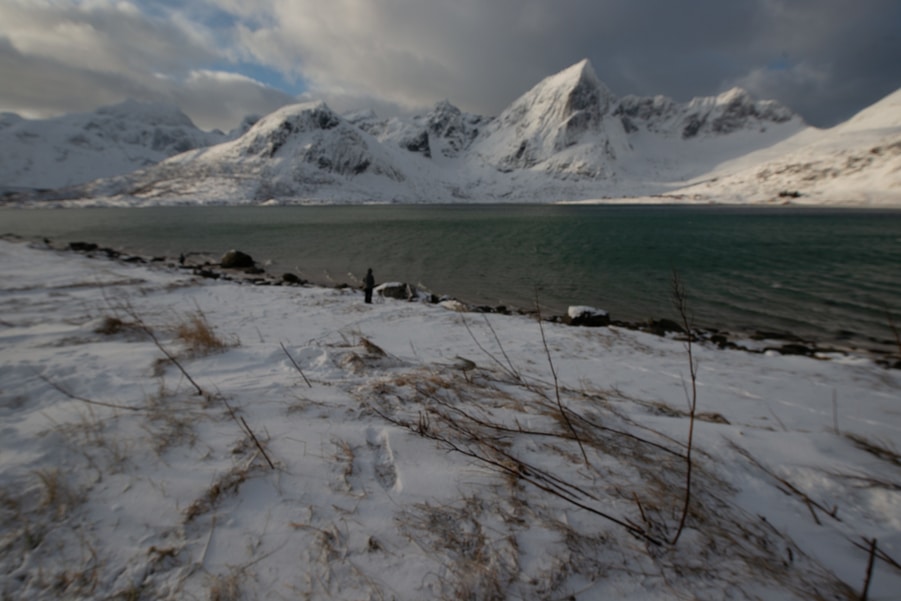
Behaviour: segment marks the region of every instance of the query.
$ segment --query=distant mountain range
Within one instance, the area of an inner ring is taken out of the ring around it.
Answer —
[[[90,113],[32,122],[10,114],[0,115],[0,189],[6,202],[75,201],[85,204],[244,204],[318,202],[538,202],[573,201],[698,202],[790,202],[901,205],[901,89],[844,123],[827,131],[808,127],[798,115],[773,100],[756,100],[740,88],[681,104],[667,97],[616,97],[598,78],[589,61],[583,61],[538,83],[495,118],[468,114],[444,100],[426,114],[408,118],[381,118],[369,110],[339,116],[321,101],[287,106],[261,118],[251,117],[231,133],[201,131],[178,109],[130,101]]]

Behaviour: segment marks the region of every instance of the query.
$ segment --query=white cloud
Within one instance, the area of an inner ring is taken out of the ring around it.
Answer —
[[[0,35],[6,38],[18,52],[27,56],[44,59],[73,68],[109,73],[141,75],[156,72],[184,72],[186,64],[215,60],[219,53],[209,42],[209,37],[197,26],[178,18],[147,17],[131,2],[99,0],[90,2],[34,0],[27,1],[3,0],[0,4]]]
[[[778,63],[770,67],[758,67],[741,77],[724,82],[723,88],[738,86],[743,88],[759,99],[776,99],[801,114],[817,116],[819,111],[818,101],[827,91],[833,75],[829,67],[817,67],[804,63],[792,65]]]
[[[635,0],[491,0],[255,0],[0,0],[0,73],[10,85],[0,86],[0,110],[26,109],[33,112],[83,108],[131,97],[185,101],[193,118],[226,128],[225,117],[242,110],[260,112],[286,96],[250,80],[226,80],[222,72],[247,68],[247,73],[280,73],[290,85],[349,108],[371,100],[420,108],[446,98],[465,110],[494,115],[541,78],[585,58],[591,59],[602,80],[617,94],[665,94],[681,100],[722,91],[727,84],[741,83],[762,97],[775,97],[816,122],[841,118],[901,85],[901,40],[896,30],[901,14],[898,0],[865,0],[849,12],[846,0],[748,0],[740,3],[717,0]],[[791,67],[781,72],[766,67],[783,54]],[[203,96],[214,88],[218,96],[204,105]]]
[[[472,111],[494,113],[538,79],[583,57],[577,54],[562,59],[554,58],[540,42],[538,24],[549,9],[538,2],[524,3],[501,0],[488,7],[472,0],[450,2],[339,0],[329,2],[270,0],[263,4],[266,17],[257,17],[257,25],[238,27],[239,43],[249,57],[304,79],[315,93],[372,96],[410,106],[429,105],[446,98]]]
[[[805,63],[793,65],[779,65],[771,68],[761,67],[752,70],[744,76],[728,82],[723,87],[739,86],[761,98],[770,98],[789,89],[793,89],[797,93],[812,93],[821,92],[833,78],[829,69],[824,67],[815,67]]]
[[[242,118],[252,113],[264,115],[286,104],[294,102],[292,97],[245,76],[233,73],[207,70],[192,71],[186,81],[170,88],[171,99],[202,128],[207,129],[217,128],[227,130],[237,125]]]
[[[265,113],[291,101],[291,96],[246,77],[203,68],[205,64],[225,63],[225,54],[216,47],[214,32],[178,11],[165,10],[156,16],[148,16],[134,3],[125,1],[93,0],[88,2],[36,0],[0,0],[0,81],[9,82],[0,87],[0,109],[34,117],[45,117],[67,112],[91,110],[99,106],[119,102],[127,98],[177,103],[200,127],[230,129],[249,113]]]

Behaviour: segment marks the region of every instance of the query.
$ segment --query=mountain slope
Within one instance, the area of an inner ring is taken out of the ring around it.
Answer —
[[[117,105],[101,108],[94,112],[68,115],[44,120],[26,120],[8,113],[0,118],[0,187],[57,188],[130,172],[186,151],[220,142],[225,138],[222,134],[204,132],[197,128],[186,115],[173,106],[127,101]]]
[[[44,194],[6,194],[7,203],[22,199],[95,199],[100,203],[144,204],[175,203],[347,202],[542,202],[654,197],[654,201],[769,202],[798,197],[800,202],[901,202],[898,192],[898,155],[901,90],[839,126],[825,131],[808,127],[799,116],[774,101],[757,100],[739,88],[682,103],[662,96],[617,98],[600,80],[587,59],[541,81],[495,118],[468,114],[444,100],[422,115],[384,119],[367,110],[340,117],[322,103],[292,104],[262,118],[251,117],[229,135],[200,133],[180,112],[128,103],[92,114],[38,122],[25,121],[14,115],[0,115],[1,151],[0,186],[67,187]],[[120,175],[84,184],[102,170]],[[185,147],[191,150],[163,160]]]
[[[180,154],[147,169],[89,187],[89,194],[133,196],[144,200],[153,199],[171,200],[189,198],[194,202],[264,202],[271,199],[327,198],[330,192],[343,199],[368,200],[372,194],[404,196],[412,183],[394,158],[401,150],[392,151],[371,136],[334,113],[324,102],[312,102],[283,107],[258,121],[240,138],[211,147]]]
[[[862,204],[872,205],[901,204],[901,89],[865,109],[844,123],[824,131],[804,132],[764,151],[753,153],[725,165],[710,174],[705,181],[682,189],[679,193],[695,197],[729,201],[762,202],[783,201],[796,198],[819,203]]]
[[[595,177],[607,174],[605,163],[628,151],[625,133],[619,121],[608,118],[608,113],[615,100],[614,96],[598,78],[589,62],[585,60],[569,68],[545,79],[519,98],[486,128],[486,132],[475,145],[475,150],[482,159],[501,170],[535,169],[560,175],[566,173]]]

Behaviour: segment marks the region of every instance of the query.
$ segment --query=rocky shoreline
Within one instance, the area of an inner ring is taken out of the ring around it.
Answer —
[[[239,250],[228,250],[217,261],[211,252],[189,252],[175,258],[163,256],[145,257],[102,246],[92,242],[78,241],[58,243],[45,238],[39,241],[48,250],[75,252],[88,257],[109,259],[126,263],[156,265],[191,273],[198,277],[258,286],[327,286],[306,281],[290,271],[279,275],[267,272],[250,255]],[[376,296],[412,302],[423,302],[442,305],[449,309],[462,312],[529,315],[541,318],[549,322],[562,323],[575,327],[601,327],[612,326],[649,333],[663,337],[686,338],[686,330],[680,323],[668,318],[651,319],[637,322],[614,319],[605,311],[591,307],[570,307],[569,313],[562,315],[541,315],[534,309],[470,304],[450,296],[417,290],[415,286],[401,282],[388,282],[375,287]],[[788,333],[763,331],[733,332],[711,328],[691,328],[692,342],[707,343],[726,350],[803,356],[826,360],[836,356],[863,355],[888,369],[901,369],[901,341],[897,352],[891,352],[854,346],[842,347],[824,344]],[[28,242],[20,237],[7,234],[1,238],[12,241]],[[352,289],[357,287],[345,283],[330,286],[339,289]]]

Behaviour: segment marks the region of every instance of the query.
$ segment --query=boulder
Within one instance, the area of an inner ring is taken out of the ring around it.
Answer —
[[[287,272],[282,275],[282,279],[285,283],[299,285],[305,283],[302,279],[294,273]]]
[[[767,347],[765,351],[773,350],[783,355],[812,356],[816,353],[814,349],[804,344],[796,343],[787,343],[777,347]]]
[[[610,325],[610,317],[608,312],[600,309],[586,306],[570,306],[566,314],[563,318],[563,322],[568,325],[574,326],[595,327],[601,327]]]
[[[410,300],[416,297],[417,294],[415,288],[406,283],[394,282],[386,282],[374,288],[374,292],[379,296],[387,298],[392,298],[402,300]]]
[[[69,243],[69,249],[74,251],[85,252],[90,252],[98,249],[98,244],[87,242],[75,241]]]
[[[439,305],[444,308],[452,311],[461,312],[465,312],[469,309],[465,304],[457,300],[453,299],[449,299],[440,302]]]
[[[225,253],[220,260],[220,268],[237,269],[250,268],[254,267],[254,261],[251,256],[241,251],[232,249]]]
[[[685,331],[681,324],[673,320],[664,318],[664,319],[655,320],[653,319],[648,321],[646,326],[642,329],[660,336],[664,336],[668,333],[685,333]]]

